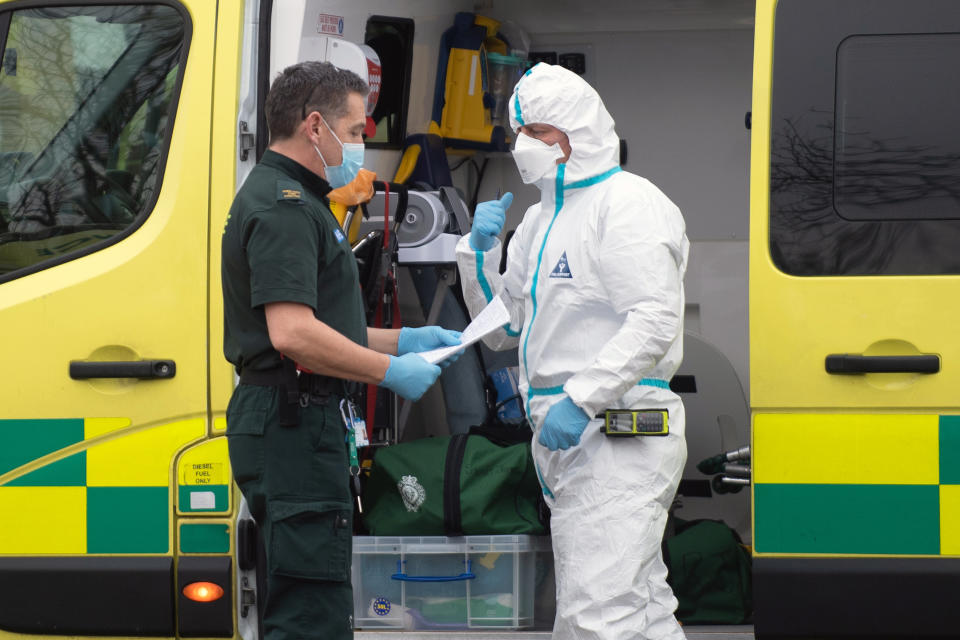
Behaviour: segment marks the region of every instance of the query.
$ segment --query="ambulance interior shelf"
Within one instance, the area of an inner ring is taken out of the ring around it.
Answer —
[[[397,265],[431,267],[436,271],[437,286],[426,314],[426,324],[431,325],[436,323],[450,287],[456,282],[455,253],[456,244],[462,234],[469,229],[469,218],[465,203],[453,187],[445,186],[433,191],[409,191],[406,206],[396,198],[391,198],[381,190],[377,190],[367,206],[369,217],[361,222],[360,233],[365,236],[383,227],[385,214],[396,221]],[[413,404],[408,402],[402,405],[396,423],[396,438],[400,442]]]

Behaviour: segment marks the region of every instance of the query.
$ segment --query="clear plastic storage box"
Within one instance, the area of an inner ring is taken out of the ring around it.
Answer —
[[[522,535],[497,535],[491,536],[439,537],[416,537],[358,536],[353,538],[353,563],[354,621],[357,628],[447,630],[478,628],[520,629],[534,626],[535,595],[539,582],[554,579],[538,569],[537,556],[550,551],[549,537]]]

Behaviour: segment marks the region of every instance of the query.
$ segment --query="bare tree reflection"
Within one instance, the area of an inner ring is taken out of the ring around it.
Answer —
[[[73,232],[80,228],[124,229],[142,210],[154,194],[170,99],[182,52],[185,24],[174,8],[157,5],[130,5],[109,7],[27,9],[13,13],[7,47],[17,49],[16,75],[0,74],[0,171],[0,189],[6,187],[0,199],[8,204],[8,232],[0,234],[0,245]],[[17,163],[3,161],[9,153],[17,155]]]
[[[898,138],[878,139],[870,130],[839,132],[843,144],[837,159],[833,111],[810,109],[802,118],[786,118],[772,136],[770,198],[771,251],[777,265],[793,275],[960,273],[960,176],[960,149],[945,147],[954,140],[945,134],[945,146],[919,145]]]

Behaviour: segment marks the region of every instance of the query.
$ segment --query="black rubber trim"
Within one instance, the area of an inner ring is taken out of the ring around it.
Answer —
[[[178,617],[178,632],[181,637],[230,637],[234,636],[233,611],[233,600],[231,572],[232,559],[228,556],[184,556],[179,559],[177,571]],[[222,587],[224,594],[218,599],[211,602],[198,602],[190,599],[183,595],[183,588],[194,582],[210,582]]]
[[[70,361],[69,366],[69,374],[72,379],[118,378],[161,379],[173,378],[176,373],[176,365],[172,359],[156,360],[122,361],[111,362],[103,361]]]
[[[73,557],[45,556],[41,557],[0,557],[0,629],[10,632],[49,635],[132,636],[174,636],[173,561],[172,557]]]
[[[237,562],[238,568],[242,571],[250,571],[256,569],[257,555],[257,523],[252,519],[248,518],[239,521],[237,527]]]
[[[835,374],[895,373],[912,373],[933,374],[940,372],[940,356],[935,354],[929,354],[909,356],[868,356],[853,354],[829,354],[825,360],[826,373]]]
[[[445,536],[460,536],[464,535],[462,530],[460,476],[463,461],[467,444],[468,434],[456,434],[451,437],[446,455],[443,482],[443,503]]]
[[[256,98],[257,102],[256,117],[256,161],[259,162],[268,146],[269,142],[269,134],[265,112],[265,100],[270,87],[270,38],[272,19],[273,0],[260,0],[257,51],[257,91]]]
[[[867,638],[874,640],[901,638],[957,638],[960,627],[960,607],[956,606],[957,586],[960,582],[960,558],[773,558],[755,557],[753,561],[753,575],[755,615],[755,636],[757,640]]]

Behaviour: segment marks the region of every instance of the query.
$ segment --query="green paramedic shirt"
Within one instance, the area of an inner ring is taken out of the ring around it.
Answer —
[[[243,184],[232,204],[222,237],[222,281],[224,301],[224,351],[226,358],[240,370],[249,367],[258,371],[279,365],[280,355],[270,343],[263,305],[274,302],[293,302],[309,305],[318,319],[364,347],[367,343],[365,318],[356,262],[349,243],[328,206],[326,196],[331,189],[327,182],[292,159],[268,149]]]

